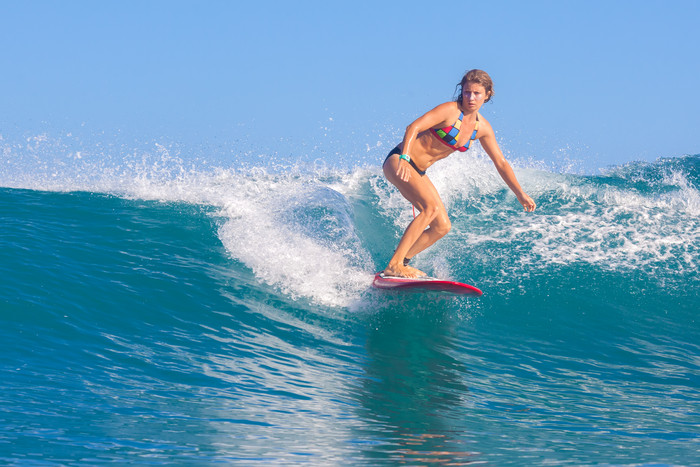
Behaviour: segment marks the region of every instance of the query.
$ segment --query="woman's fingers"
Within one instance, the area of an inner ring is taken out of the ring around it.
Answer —
[[[410,178],[411,174],[411,172],[409,168],[408,169],[408,164],[405,164],[400,161],[397,170],[396,175],[404,182],[408,182]]]

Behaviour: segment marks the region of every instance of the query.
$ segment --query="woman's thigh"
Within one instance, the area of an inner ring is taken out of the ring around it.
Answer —
[[[426,174],[422,176],[411,166],[412,175],[406,183],[395,174],[400,160],[397,155],[389,158],[385,163],[383,168],[385,176],[392,184],[396,186],[404,197],[415,206],[421,213],[431,206],[437,208],[439,217],[442,213],[446,214],[444,206],[436,189]]]

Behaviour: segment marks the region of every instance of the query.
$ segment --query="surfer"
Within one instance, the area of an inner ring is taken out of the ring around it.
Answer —
[[[465,152],[476,138],[493,162],[502,178],[515,195],[526,211],[533,211],[537,205],[521,188],[511,167],[504,157],[496,141],[494,131],[488,121],[478,113],[482,105],[490,100],[494,93],[492,80],[488,74],[481,70],[472,70],[467,72],[457,86],[457,99],[437,106],[410,124],[406,129],[403,141],[390,152],[383,164],[383,171],[386,177],[419,212],[406,229],[393,255],[384,271],[386,276],[415,277],[425,276],[424,272],[407,264],[413,257],[447,234],[451,227],[451,223],[437,190],[427,176],[426,171],[431,165],[457,151]]]

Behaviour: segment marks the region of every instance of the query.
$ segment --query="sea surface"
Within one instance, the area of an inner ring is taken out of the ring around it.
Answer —
[[[451,215],[452,232],[413,262],[434,276],[471,283],[485,292],[480,298],[373,290],[372,275],[384,267],[412,214],[410,205],[382,178],[380,153],[375,164],[355,167],[189,164],[161,149],[120,162],[92,159],[79,151],[56,158],[34,157],[29,139],[25,146],[3,145],[0,180],[0,463],[12,465],[190,464],[289,465],[700,465],[700,156],[683,156],[611,167],[594,175],[514,164],[521,185],[539,204],[536,212],[526,214],[479,149],[442,160],[428,171]]]

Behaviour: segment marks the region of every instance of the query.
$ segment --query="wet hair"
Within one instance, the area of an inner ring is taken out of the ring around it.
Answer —
[[[493,83],[490,76],[483,70],[474,69],[465,73],[461,81],[457,84],[455,93],[457,94],[456,102],[461,105],[462,103],[462,93],[464,85],[468,83],[474,83],[484,86],[486,93],[486,98],[484,102],[488,102],[494,94]]]

